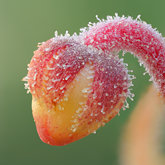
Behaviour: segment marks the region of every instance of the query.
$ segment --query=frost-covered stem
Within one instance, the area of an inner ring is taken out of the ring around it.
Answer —
[[[90,25],[86,32],[86,29],[82,29],[81,37],[83,38],[85,45],[89,45],[107,52],[119,52],[121,49],[125,52],[130,52],[137,56],[140,62],[145,66],[146,70],[150,75],[152,80],[164,97],[165,97],[165,43],[164,39],[161,34],[160,34],[154,29],[149,25],[139,20],[134,20],[130,17],[127,18],[123,17],[118,17],[116,14],[116,17],[107,17],[107,20],[99,20],[99,22],[95,24]]]

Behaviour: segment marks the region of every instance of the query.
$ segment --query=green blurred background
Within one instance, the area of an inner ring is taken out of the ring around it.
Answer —
[[[27,73],[27,65],[33,55],[33,51],[37,49],[37,43],[53,38],[55,29],[64,34],[67,29],[71,34],[74,32],[79,32],[79,29],[87,25],[89,21],[96,22],[95,14],[104,19],[108,15],[114,15],[116,11],[120,16],[124,14],[125,16],[132,15],[135,19],[139,13],[143,16],[140,18],[155,27],[165,36],[165,0],[140,0],[136,1],[132,0],[50,0],[0,0],[0,165],[47,165],[51,164],[62,165],[83,165],[87,164],[98,165],[102,164],[119,165],[119,149],[122,130],[139,98],[149,84],[148,80],[149,76],[143,76],[144,69],[137,64],[137,59],[126,53],[125,60],[129,65],[129,69],[134,70],[134,74],[137,78],[134,82],[133,92],[136,94],[134,102],[129,101],[130,108],[120,114],[122,115],[116,117],[102,128],[97,131],[96,135],[92,135],[66,146],[59,147],[46,145],[40,140],[37,134],[31,111],[31,94],[27,95],[21,80]]]

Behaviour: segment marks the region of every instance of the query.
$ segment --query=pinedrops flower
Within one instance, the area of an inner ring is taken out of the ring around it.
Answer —
[[[46,143],[53,145],[64,145],[84,137],[94,132],[119,113],[120,109],[127,106],[126,100],[128,96],[131,100],[133,96],[129,89],[132,83],[133,76],[128,74],[128,71],[122,59],[119,59],[118,54],[120,50],[131,52],[137,56],[141,64],[144,64],[146,70],[150,75],[156,87],[163,97],[165,96],[165,47],[164,38],[155,30],[149,25],[139,20],[134,20],[130,17],[118,17],[117,15],[114,17],[107,17],[107,20],[99,20],[99,22],[95,24],[89,24],[88,28],[81,29],[80,35],[76,35],[70,36],[67,32],[65,36],[59,36],[56,34],[54,38],[42,43],[34,53],[34,55],[28,67],[28,75],[23,79],[27,81],[26,86],[32,95],[32,110],[38,133],[41,139]]]

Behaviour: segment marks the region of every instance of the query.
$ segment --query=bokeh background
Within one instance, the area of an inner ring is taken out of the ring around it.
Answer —
[[[123,128],[129,117],[139,98],[146,89],[149,84],[148,80],[149,76],[143,76],[144,69],[137,64],[137,59],[127,53],[124,60],[129,64],[128,69],[134,70],[134,74],[137,78],[134,82],[133,92],[135,93],[134,103],[129,100],[130,108],[122,112],[105,126],[97,131],[96,135],[92,135],[68,145],[60,147],[44,144],[39,138],[37,134],[31,111],[31,94],[27,95],[21,80],[27,73],[27,65],[33,55],[33,51],[37,49],[37,43],[48,40],[54,36],[54,31],[58,30],[59,33],[64,33],[67,29],[72,35],[74,31],[78,33],[80,28],[87,26],[88,22],[96,22],[95,14],[102,18],[106,18],[107,15],[113,15],[117,12],[120,16],[124,14],[126,16],[130,15],[135,18],[141,13],[141,19],[155,27],[165,36],[165,0],[100,0],[0,0],[0,165],[47,165],[51,164],[62,165],[82,165],[86,164],[95,165],[119,165],[119,151]]]

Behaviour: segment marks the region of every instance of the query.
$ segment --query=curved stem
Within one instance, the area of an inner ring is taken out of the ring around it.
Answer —
[[[165,45],[164,38],[154,29],[149,25],[142,21],[134,20],[130,17],[127,18],[123,17],[119,17],[117,16],[113,18],[108,16],[106,20],[99,21],[97,24],[90,25],[88,31],[84,30],[81,34],[81,36],[85,45],[90,45],[101,50],[109,52],[118,52],[122,50],[130,52],[136,55],[140,61],[145,66],[146,70],[151,76],[151,78],[164,97],[165,95]]]

